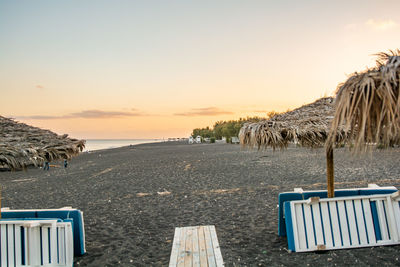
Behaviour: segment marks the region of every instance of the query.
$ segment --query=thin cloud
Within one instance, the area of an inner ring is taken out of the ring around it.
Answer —
[[[233,112],[221,110],[219,108],[213,107],[207,107],[205,108],[195,108],[190,111],[186,112],[179,113],[175,113],[174,115],[179,116],[207,116],[226,115],[233,114]]]
[[[36,85],[36,88],[40,89],[44,89],[45,87],[42,85]]]
[[[269,111],[263,110],[254,110],[255,113],[266,113]]]
[[[124,117],[131,117],[146,116],[146,114],[138,112],[129,112],[113,111],[91,110],[84,110],[84,111],[58,116],[37,115],[29,116],[19,116],[16,118],[21,119],[46,120],[57,119],[69,119],[76,118],[97,119],[121,118]]]
[[[125,117],[140,116],[143,114],[136,112],[129,112],[111,111],[91,110],[85,110],[85,111],[74,113],[67,115],[67,117],[74,118],[108,118]]]
[[[382,31],[390,29],[398,26],[398,25],[395,21],[388,19],[390,20],[381,20],[369,19],[365,24],[369,27],[375,30],[382,30]]]

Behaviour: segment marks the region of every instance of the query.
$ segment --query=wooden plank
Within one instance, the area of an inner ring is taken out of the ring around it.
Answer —
[[[217,267],[221,267],[224,266],[223,260],[220,248],[219,243],[216,232],[215,226],[211,225],[213,226],[210,226],[210,230],[211,236],[213,243],[215,259]]]
[[[289,204],[289,205],[291,213],[292,223],[293,236],[294,244],[294,249],[295,251],[299,249],[299,235],[297,227],[297,223],[296,216],[297,218],[296,211],[296,205],[295,205],[292,203]]]
[[[359,243],[355,216],[353,202],[352,200],[348,200],[344,202],[346,206],[348,223],[350,231],[351,243],[353,245],[358,245]]]
[[[43,260],[43,264],[48,264],[50,263],[49,258],[49,227],[47,226],[43,226],[42,229],[42,250]]]
[[[28,231],[26,227],[22,227],[22,230],[24,238],[24,253],[23,258],[25,259],[25,263],[26,265],[28,264],[27,260],[28,262],[28,246],[29,248],[28,243]]]
[[[15,254],[15,265],[17,266],[21,266],[22,264],[21,247],[22,247],[21,238],[21,227],[20,225],[16,225],[15,228],[15,249],[16,247]]]
[[[178,251],[178,255],[177,266],[180,267],[184,267],[185,248],[185,231],[183,227],[181,230],[179,249]]]
[[[332,202],[328,202],[331,219],[331,230],[333,234],[333,240],[332,240],[334,244],[332,245],[336,248],[342,246],[341,233],[341,231],[339,225],[339,219],[336,205],[336,201],[330,201]]]
[[[6,235],[7,231],[7,226],[5,225],[1,225],[0,229],[1,241],[1,266],[7,266],[7,239]]]
[[[203,267],[207,267],[208,265],[207,255],[206,246],[205,235],[204,231],[204,227],[200,226],[198,229],[198,233],[200,254],[200,266]]]
[[[399,231],[400,231],[400,210],[399,201],[397,200],[392,200],[393,214],[394,212],[395,222],[396,226]]]
[[[199,227],[197,226],[195,227],[193,227],[193,237],[192,235],[193,241],[193,259],[192,266],[195,267],[199,267],[200,265],[200,260],[199,243],[199,236],[198,238],[199,232]]]
[[[295,236],[296,243],[295,242],[296,251],[303,249],[307,249],[306,236],[305,228],[304,225],[304,221],[303,219],[304,217],[302,209],[302,204],[297,204],[291,203],[292,206],[293,204],[295,208],[295,212],[292,214],[292,218],[295,218],[297,225],[293,224],[293,228],[296,228],[298,235]]]
[[[173,243],[170,259],[169,266],[171,267],[175,267],[177,264],[178,256],[178,252],[180,244],[181,229],[183,228],[176,227],[175,229]]]
[[[388,196],[384,202],[385,207],[386,211],[388,224],[390,232],[391,238],[391,240],[398,241],[399,241],[399,235],[396,223],[395,221],[396,221],[393,209],[392,201],[390,196]]]
[[[192,255],[193,245],[193,240],[192,238],[193,234],[192,227],[185,227],[185,249],[184,266],[187,267],[191,267],[192,265],[193,253]]]
[[[66,261],[66,266],[73,266],[73,239],[72,224],[68,222],[62,224],[66,225],[65,226],[65,243],[66,251],[65,249]]]
[[[386,220],[386,215],[383,206],[383,201],[381,200],[376,200],[376,204],[380,228],[381,233],[382,241],[386,241],[389,240],[389,235]]]
[[[14,266],[15,260],[15,247],[14,240],[15,242],[14,235],[14,224],[9,224],[7,228],[8,250],[7,248],[8,256],[8,266]]]
[[[209,226],[204,226],[204,230],[206,249],[207,253],[208,265],[210,267],[216,267],[215,257],[214,252],[214,250],[211,238]]]
[[[342,236],[343,244],[343,246],[349,246],[350,244],[350,235],[348,230],[348,226],[345,209],[345,205],[343,200],[341,201],[337,201],[338,214]]]
[[[66,263],[65,246],[65,228],[59,227],[59,241],[58,245],[59,251],[59,264],[61,265]]]
[[[368,199],[364,199],[362,200],[364,211],[364,218],[365,218],[367,234],[368,234],[369,244],[374,244],[376,243],[376,239],[374,226],[373,221],[371,209],[370,202]]]
[[[313,249],[317,245],[315,242],[314,231],[313,226],[313,222],[311,213],[311,209],[310,205],[305,204],[303,205],[305,222],[306,231],[307,235],[308,247],[309,248]]]
[[[364,219],[363,208],[361,202],[363,200],[354,200],[354,206],[358,231],[360,242],[360,244],[364,245],[368,244],[367,236],[367,232],[366,232]]]
[[[50,228],[50,261],[52,264],[56,264],[58,261],[58,254],[57,250],[58,246],[57,239],[57,227],[54,226]]]
[[[316,241],[317,239],[317,244],[315,245],[323,245],[325,244],[324,239],[324,233],[322,227],[322,222],[320,212],[319,202],[311,205],[313,215],[315,231]]]
[[[27,230],[27,234],[26,239],[28,243],[28,256],[27,260],[29,265],[40,265],[41,261],[40,256],[40,236],[39,229],[38,225],[33,227],[28,227]]]
[[[321,208],[322,222],[325,239],[325,244],[327,248],[331,248],[333,247],[332,234],[332,230],[330,222],[330,216],[328,208],[328,203],[324,202],[322,203],[321,204]]]

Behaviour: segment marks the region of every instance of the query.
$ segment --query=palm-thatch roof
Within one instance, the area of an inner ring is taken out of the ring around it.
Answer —
[[[69,139],[67,134],[61,136],[48,130],[45,130],[22,123],[0,116],[0,170],[19,170],[27,167],[28,166],[40,166],[46,161],[50,161],[62,159],[68,159],[82,151],[85,145],[85,140]]]
[[[297,142],[306,147],[319,147],[323,146],[328,136],[331,122],[333,118],[334,110],[334,98],[330,97],[325,97],[296,109],[282,114],[277,115],[270,119],[256,123],[249,123],[244,125],[241,129],[239,135],[241,144],[244,146],[263,148],[272,147],[273,149],[280,148],[286,148],[290,142]]]
[[[377,54],[378,58],[376,67],[351,75],[346,82],[338,86],[336,101],[336,110],[332,124],[332,132],[327,143],[328,146],[333,144],[336,139],[336,130],[340,125],[344,126],[348,133],[341,142],[352,143],[356,151],[364,150],[370,143],[378,143],[387,146],[391,144],[400,144],[400,97],[399,93],[400,87],[400,50],[398,49],[389,53],[383,53]]]

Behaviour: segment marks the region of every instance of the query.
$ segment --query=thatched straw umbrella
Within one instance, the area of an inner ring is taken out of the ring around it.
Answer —
[[[370,146],[378,144],[388,148],[389,145],[400,144],[400,50],[398,49],[389,53],[378,53],[377,66],[360,73],[355,73],[344,83],[339,85],[336,98],[336,108],[331,130],[326,145],[327,153],[332,153],[334,145],[338,143],[345,144],[350,144],[356,152],[365,152]],[[345,129],[346,133],[338,138],[337,132],[338,128]],[[328,168],[328,173],[331,172],[333,178],[333,165],[330,170]]]
[[[31,126],[0,116],[0,170],[19,170],[31,166],[40,166],[46,161],[50,161],[62,159],[69,159],[82,151],[86,141],[68,138],[68,135],[58,135],[50,131]]]
[[[324,146],[329,134],[334,113],[334,99],[330,97],[326,97],[318,100],[313,103],[309,104],[288,112],[275,116],[269,120],[256,123],[245,124],[241,129],[239,135],[242,146],[255,147],[259,149],[265,149],[269,147],[282,149],[287,147],[289,143],[293,142],[298,143],[303,146],[312,148]],[[328,173],[328,197],[333,196],[333,174]],[[333,153],[327,153],[327,166],[329,171],[331,165],[333,170]],[[344,133],[340,126],[336,131],[336,138],[340,141]]]
[[[364,151],[372,144],[379,144],[386,147],[393,144],[400,144],[400,97],[399,93],[400,87],[400,49],[389,53],[382,53],[378,54],[377,66],[360,73],[355,73],[344,83],[339,85],[337,92],[336,103],[336,110],[332,124],[332,132],[327,143],[328,147],[336,143],[336,130],[340,124],[348,130],[348,134],[342,138],[342,143],[348,143],[354,146],[355,151]]]

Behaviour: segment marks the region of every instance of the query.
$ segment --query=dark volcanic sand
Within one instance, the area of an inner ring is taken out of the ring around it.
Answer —
[[[0,182],[3,187],[2,206],[21,209],[36,208],[55,208],[70,206],[81,209],[84,213],[87,252],[85,256],[75,258],[75,266],[168,266],[175,226],[215,225],[223,256],[226,266],[360,266],[371,265],[400,266],[400,246],[393,246],[331,251],[323,253],[288,253],[286,239],[277,236],[277,197],[279,192],[292,191],[294,187],[313,190],[325,188],[325,157],[323,149],[313,150],[292,147],[283,152],[241,150],[239,145],[217,144],[189,145],[185,143],[170,142],[134,146],[83,154],[71,161],[68,168],[51,168],[49,172],[39,169],[17,172],[0,172]],[[345,149],[336,149],[335,154],[336,188],[366,187],[368,183],[376,183],[382,186],[389,185],[400,187],[400,174],[399,149],[375,152],[362,157],[353,156]],[[168,190],[172,194],[157,194]]]

